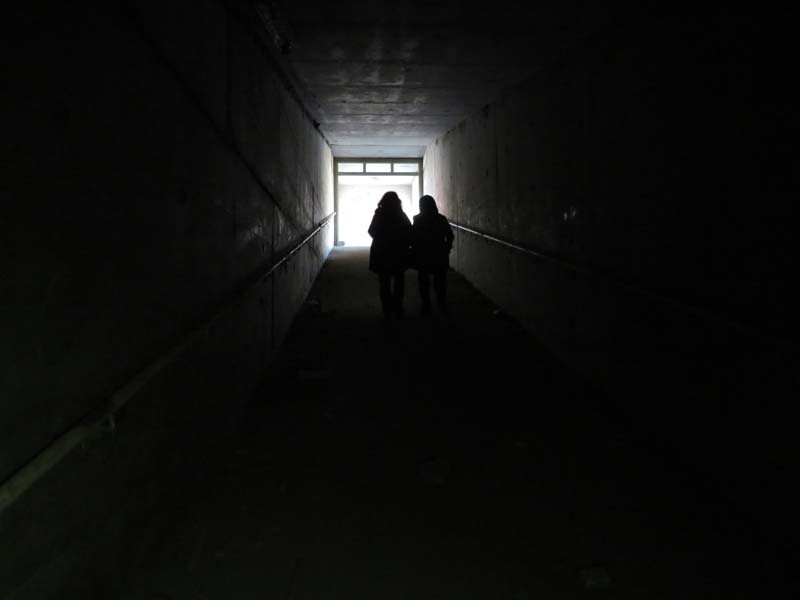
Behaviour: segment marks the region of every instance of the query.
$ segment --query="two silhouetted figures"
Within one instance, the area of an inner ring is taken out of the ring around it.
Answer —
[[[431,313],[430,281],[432,277],[438,308],[443,313],[447,314],[447,281],[446,277],[454,235],[447,219],[439,213],[434,198],[426,195],[419,199],[420,214],[414,216],[413,225],[403,211],[401,202],[396,192],[386,192],[379,202],[368,231],[373,239],[370,252],[369,269],[378,274],[380,297],[384,315],[388,320],[393,314],[403,319],[404,273],[409,267],[418,270],[418,280],[423,316]]]

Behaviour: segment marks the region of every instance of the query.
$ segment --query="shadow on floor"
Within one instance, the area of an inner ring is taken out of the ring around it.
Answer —
[[[407,278],[408,320],[386,324],[380,319],[376,283],[366,267],[366,250],[337,248],[332,254],[242,421],[238,449],[224,470],[208,478],[206,496],[180,509],[180,517],[133,579],[127,598],[294,598],[443,598],[573,598],[587,593],[597,598],[716,598],[782,596],[788,584],[781,563],[746,521],[739,519],[698,475],[687,472],[645,443],[610,411],[607,400],[557,361],[460,277],[450,272],[451,318],[418,319],[414,277]]]

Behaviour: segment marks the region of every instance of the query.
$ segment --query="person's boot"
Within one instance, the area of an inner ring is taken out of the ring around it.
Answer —
[[[398,302],[395,307],[395,313],[396,315],[398,320],[403,320],[405,316],[404,308],[403,308],[402,304]]]
[[[449,308],[447,303],[443,300],[439,299],[437,303],[437,307],[440,313],[445,316],[449,315]]]
[[[436,298],[436,302],[438,311],[441,315],[448,316],[449,314],[449,309],[445,294],[437,290]]]

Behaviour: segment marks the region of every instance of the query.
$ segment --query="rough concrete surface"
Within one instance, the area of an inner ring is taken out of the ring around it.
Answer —
[[[494,99],[501,89],[520,82],[594,30],[614,21],[608,6],[600,10],[585,5],[578,12],[564,3],[495,2],[488,6],[476,3],[411,1],[400,4],[347,0],[334,3],[309,0],[302,2],[273,3],[272,23],[286,30],[286,40],[290,45],[285,57],[306,91],[306,96],[337,156],[423,156],[426,147],[438,136],[480,106]]]
[[[783,577],[767,550],[774,540],[787,556],[798,556],[797,485],[798,294],[794,291],[796,167],[792,20],[767,7],[739,14],[726,7],[575,7],[569,2],[365,1],[129,0],[97,6],[17,2],[5,12],[7,52],[0,229],[0,482],[7,479],[317,225],[333,208],[333,156],[425,156],[425,189],[454,221],[581,265],[579,273],[458,233],[451,264],[495,304],[489,305],[455,277],[453,292],[466,294],[454,320],[376,330],[374,281],[347,273],[364,257],[338,253],[318,286],[328,297],[310,306],[249,416],[250,433],[234,428],[261,373],[283,342],[334,240],[331,226],[224,316],[192,348],[147,383],[111,429],[71,454],[0,518],[0,598],[110,598],[128,565],[151,565],[138,590],[158,594],[171,576],[146,561],[161,556],[185,590],[184,566],[199,585],[226,590],[223,578],[264,571],[264,555],[287,595],[320,596],[312,587],[328,581],[354,595],[391,581],[384,595],[403,595],[403,584],[438,596],[531,597],[544,592],[675,596],[756,591],[778,596]],[[381,377],[384,353],[407,374],[435,355],[442,370],[432,383],[400,378],[379,404],[367,393]],[[230,504],[239,492],[290,526],[278,534]],[[225,535],[247,560],[215,564],[227,555]],[[250,532],[268,555],[242,544],[244,527]],[[533,344],[503,316],[510,315],[543,346]],[[274,12],[272,23],[259,17],[256,5]],[[364,365],[342,358],[350,348]],[[231,444],[244,452],[230,464]]]
[[[574,598],[589,594],[603,598],[789,598],[788,572],[756,530],[719,497],[711,482],[679,465],[604,413],[605,399],[453,271],[449,274],[452,317],[417,318],[416,287],[409,278],[407,320],[384,322],[380,316],[375,277],[367,271],[367,250],[335,248],[248,410],[228,464],[206,481],[205,493],[190,500],[179,498],[172,528],[152,542],[150,552],[126,586],[125,600],[160,598],[512,598]]]
[[[275,71],[256,34],[222,3],[209,0],[196,3],[116,3],[90,8],[27,5],[15,8],[13,44],[21,60],[12,61],[9,123],[4,128],[10,176],[4,178],[2,256],[2,372],[0,376],[0,477],[3,481],[170,347],[244,284],[307,235],[333,208],[331,150]],[[233,307],[199,341],[140,390],[119,420],[119,429],[89,443],[60,464],[0,518],[0,597],[100,597],[137,547],[123,542],[173,485],[191,489],[195,465],[202,465],[218,452],[262,370],[279,345],[333,243],[331,225],[258,289]],[[116,543],[113,557],[103,550]]]
[[[452,221],[576,265],[578,271],[485,241],[467,233],[458,233],[453,264],[458,271],[523,324],[563,360],[609,392],[609,398],[640,427],[723,481],[731,497],[768,522],[773,532],[793,548],[800,525],[794,507],[799,500],[791,471],[798,454],[792,443],[800,357],[797,344],[797,297],[788,284],[792,251],[788,197],[777,182],[786,180],[773,115],[786,96],[752,86],[755,74],[780,64],[758,27],[729,13],[677,18],[620,21],[626,26],[588,37],[525,82],[512,88],[428,146],[424,159],[425,187]],[[652,388],[643,399],[642,387]]]

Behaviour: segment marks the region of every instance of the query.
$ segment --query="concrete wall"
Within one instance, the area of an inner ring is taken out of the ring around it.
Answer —
[[[17,32],[3,118],[2,248],[0,415],[0,482],[8,477],[176,340],[249,277],[301,240],[333,207],[331,152],[282,81],[252,22],[241,17],[240,4],[203,0],[195,3],[167,2],[129,3],[131,7],[22,4],[12,10],[7,22]],[[159,510],[162,500],[183,486],[188,494],[230,432],[261,371],[281,341],[333,243],[330,225],[272,278],[223,316],[204,338],[147,385],[131,403],[115,434],[99,438],[73,454],[0,518],[0,598],[112,597],[108,582],[148,544],[129,533]],[[117,552],[111,557],[102,550],[114,541]]]
[[[715,16],[692,20],[639,22],[637,29],[597,32],[549,67],[436,140],[425,152],[425,191],[438,199],[441,211],[453,221],[584,267],[580,273],[459,232],[451,264],[569,363],[608,392],[608,402],[642,434],[701,469],[748,511],[757,512],[782,536],[796,498],[787,469],[799,456],[792,418],[797,390],[797,294],[791,292],[792,160],[783,115],[789,115],[790,97],[782,94],[781,55],[751,21]],[[794,342],[770,341],[728,325],[731,320]],[[680,306],[696,306],[725,318],[712,320]],[[631,292],[614,281],[649,289],[653,294]]]

